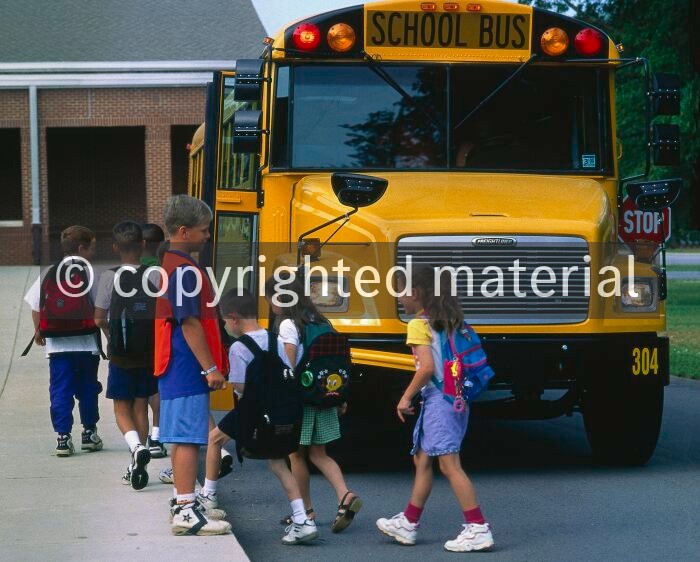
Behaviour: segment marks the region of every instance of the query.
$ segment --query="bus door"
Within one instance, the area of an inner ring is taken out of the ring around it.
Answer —
[[[241,144],[251,142],[246,138],[241,138],[234,133],[234,124],[237,128],[241,121],[260,121],[260,89],[251,88],[250,80],[237,80],[238,71],[247,63],[257,64],[260,70],[264,61],[237,61],[237,72],[216,72],[212,90],[215,96],[214,111],[208,112],[207,117],[216,117],[215,126],[209,130],[216,130],[216,137],[211,140],[216,149],[210,177],[214,183],[212,207],[215,215],[212,236],[212,262],[217,281],[224,284],[224,291],[236,287],[244,287],[252,292],[256,292],[260,191],[261,187],[257,178],[259,166],[259,150],[253,151],[242,150]],[[246,71],[246,76],[250,76],[252,72]]]

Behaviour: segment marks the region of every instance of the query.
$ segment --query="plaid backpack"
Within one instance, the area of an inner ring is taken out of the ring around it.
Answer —
[[[350,347],[346,336],[335,331],[331,325],[325,323],[307,324],[304,333],[304,354],[297,367],[297,375],[301,382],[301,388],[302,398],[305,403],[321,408],[328,408],[340,405],[348,400],[351,368]]]
[[[439,333],[441,354],[442,358],[443,381],[439,381],[434,374],[431,379],[434,385],[443,392],[443,397],[453,404],[454,411],[464,411],[467,403],[473,400],[486,390],[490,381],[495,374],[487,362],[487,358],[478,336],[471,326],[465,321],[462,329],[455,332],[448,337],[444,331]],[[441,368],[436,364],[436,369]]]

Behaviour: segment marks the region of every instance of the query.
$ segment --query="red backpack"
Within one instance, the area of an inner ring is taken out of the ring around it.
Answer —
[[[94,321],[95,310],[89,294],[86,290],[89,280],[84,268],[71,270],[69,279],[57,278],[63,269],[58,264],[53,266],[42,281],[40,297],[40,313],[39,332],[42,337],[63,337],[90,334],[98,331]]]

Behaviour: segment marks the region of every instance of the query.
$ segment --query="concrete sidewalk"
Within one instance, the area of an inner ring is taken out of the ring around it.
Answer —
[[[81,426],[76,405],[73,438],[78,452],[70,458],[59,458],[54,455],[55,439],[49,416],[48,365],[43,348],[35,347],[27,357],[19,358],[33,331],[29,310],[22,298],[38,273],[38,268],[28,267],[0,267],[0,434],[0,497],[7,513],[0,528],[0,557],[4,560],[153,560],[206,558],[214,560],[249,560],[234,535],[211,537],[176,537],[171,534],[168,519],[168,501],[173,487],[160,483],[157,476],[160,469],[169,465],[170,459],[154,459],[149,466],[150,484],[138,493],[120,483],[128,461],[128,450],[114,420],[111,402],[101,395],[99,432],[106,446],[101,452],[83,453],[79,451]],[[98,378],[106,388],[107,361],[102,361]]]

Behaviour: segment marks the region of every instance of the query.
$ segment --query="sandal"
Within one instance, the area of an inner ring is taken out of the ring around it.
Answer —
[[[291,514],[287,516],[280,520],[280,524],[286,525],[287,526],[292,524],[293,523],[293,519]],[[313,508],[310,508],[305,511],[308,518],[308,519],[316,521],[315,520],[315,513]],[[313,514],[313,517],[310,516]]]
[[[343,497],[339,505],[336,517],[331,528],[333,533],[339,533],[349,526],[356,514],[362,508],[362,502],[359,496],[353,494],[349,490]],[[350,501],[346,503],[347,497],[352,494]]]

